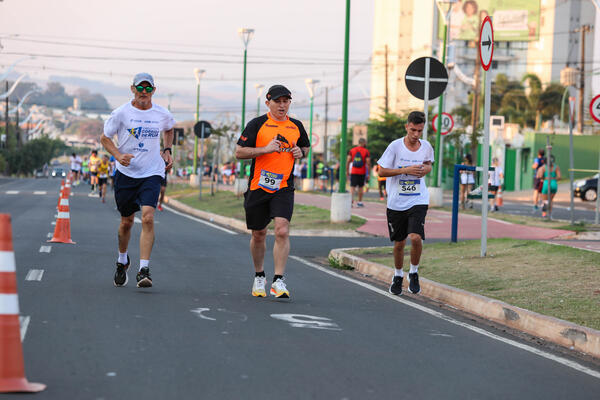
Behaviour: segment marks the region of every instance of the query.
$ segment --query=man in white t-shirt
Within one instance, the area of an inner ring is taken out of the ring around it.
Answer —
[[[167,172],[172,166],[171,148],[173,140],[173,128],[175,121],[168,110],[151,102],[156,89],[152,75],[145,73],[139,73],[134,77],[131,89],[135,99],[124,104],[112,112],[110,117],[105,123],[101,142],[106,150],[116,158],[116,170],[114,181],[115,198],[121,217],[121,221],[118,232],[118,243],[119,251],[116,271],[114,277],[114,283],[117,287],[126,285],[128,281],[127,272],[130,262],[127,250],[136,211],[142,211],[142,230],[140,238],[140,266],[136,278],[138,287],[152,287],[152,281],[150,277],[149,262],[154,240],[154,214],[160,192],[161,182]],[[162,130],[164,149],[160,150],[160,134]],[[112,138],[117,135],[118,147],[114,144]]]
[[[379,176],[386,177],[387,203],[387,217],[390,240],[394,242],[394,249],[395,275],[389,290],[393,294],[398,295],[402,294],[404,249],[407,236],[411,242],[409,281],[409,291],[414,294],[420,293],[418,270],[422,249],[422,242],[425,238],[424,227],[429,201],[429,194],[423,177],[431,171],[434,160],[433,147],[425,140],[420,139],[424,130],[425,117],[422,112],[414,111],[409,114],[406,126],[407,134],[402,138],[392,141],[378,161],[380,167]]]
[[[72,153],[72,155],[70,159],[70,164],[71,170],[73,174],[74,180],[74,184],[77,185],[79,184],[80,174],[82,162],[81,158],[75,153]]]

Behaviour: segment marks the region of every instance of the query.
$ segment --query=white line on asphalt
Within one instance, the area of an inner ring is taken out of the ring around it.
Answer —
[[[47,191],[34,191],[33,194],[36,195],[46,195],[47,193]]]
[[[39,252],[43,252],[50,253],[51,251],[51,247],[53,246],[46,246],[42,245],[39,250]]]
[[[134,223],[136,223],[141,224],[142,222],[140,218],[136,217],[134,217]]]
[[[204,224],[212,227],[219,230],[223,231],[232,235],[237,235],[237,232],[230,230],[204,220],[190,216],[188,215],[175,210],[165,205],[162,206],[167,210],[176,214],[184,217]]]
[[[25,338],[25,336],[27,332],[28,326],[30,322],[30,317],[28,316],[21,316],[19,317],[20,325],[20,330],[21,342],[23,342]]]
[[[44,271],[43,269],[31,269],[26,276],[25,280],[28,281],[41,281],[42,277],[43,277]]]
[[[548,353],[533,347],[492,333],[485,330],[454,319],[441,313],[391,294],[383,290],[364,282],[339,274],[319,265],[313,263],[296,256],[289,256],[293,259],[306,265],[338,278],[351,282],[393,300],[426,313],[430,315],[488,337],[529,352],[561,364],[596,378],[600,379],[600,373],[571,360]]]
[[[12,195],[19,194],[19,191],[11,190],[7,191],[4,193],[8,194]]]

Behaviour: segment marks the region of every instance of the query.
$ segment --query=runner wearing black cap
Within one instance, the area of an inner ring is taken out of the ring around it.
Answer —
[[[252,159],[248,189],[245,195],[244,207],[246,212],[246,222],[248,229],[252,230],[250,248],[255,270],[255,277],[251,295],[258,297],[266,297],[265,284],[264,259],[266,248],[267,226],[273,218],[275,223],[275,241],[273,250],[274,266],[274,275],[270,293],[278,298],[289,298],[290,294],[285,285],[283,276],[290,248],[289,237],[289,227],[294,207],[294,179],[293,172],[295,160],[306,156],[310,145],[308,136],[301,122],[287,116],[291,101],[291,92],[283,85],[274,85],[268,90],[265,103],[269,110],[267,114],[255,118],[248,123],[237,142],[236,155],[237,159]]]

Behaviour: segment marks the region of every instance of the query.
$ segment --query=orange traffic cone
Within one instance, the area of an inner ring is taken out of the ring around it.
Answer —
[[[65,183],[64,178],[61,183],[61,187],[60,189],[59,196],[57,204],[57,209],[58,207],[58,206],[62,197],[63,197],[63,192],[65,187]]]
[[[59,200],[58,212],[55,229],[52,239],[48,240],[48,242],[59,243],[76,244],[71,239],[70,223],[69,200],[67,196]],[[65,190],[68,197],[68,195],[68,189]]]
[[[501,206],[503,206],[502,188],[500,185],[498,188],[497,194],[496,205],[500,207]]]
[[[10,214],[0,214],[0,393],[21,392],[38,392],[47,388],[44,384],[28,382],[25,376],[20,330],[18,301],[15,262],[12,240]]]

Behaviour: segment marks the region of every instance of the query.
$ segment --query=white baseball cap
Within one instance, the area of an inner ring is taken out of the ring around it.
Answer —
[[[133,81],[133,85],[136,86],[143,82],[148,82],[153,87],[155,86],[153,76],[147,73],[139,73],[134,76]]]

